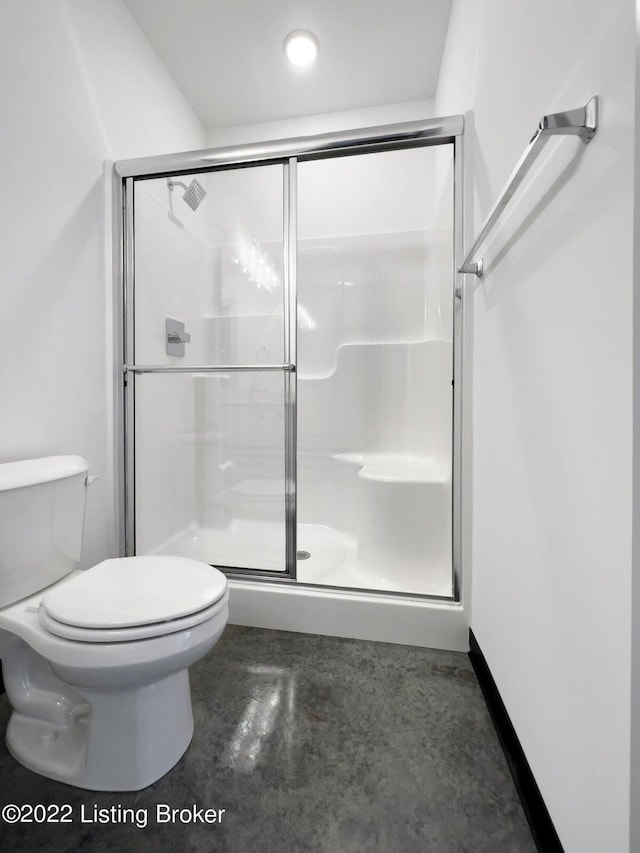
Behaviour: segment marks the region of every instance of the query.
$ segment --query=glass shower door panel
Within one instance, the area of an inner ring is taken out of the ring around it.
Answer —
[[[453,251],[453,146],[445,145],[301,162],[298,167],[297,392],[298,490],[297,547],[307,558],[298,564],[297,578],[304,582],[444,597],[452,596]]]
[[[173,554],[200,560],[219,567],[285,572],[285,518],[284,373],[277,371],[235,371],[203,373],[149,373],[136,376],[135,407],[136,554]]]
[[[249,168],[225,170],[186,176],[140,180],[135,181],[135,360],[138,365],[229,365],[282,364],[284,351],[283,266],[283,168],[280,164]],[[168,320],[178,324],[177,337],[190,337],[182,346],[168,347]]]

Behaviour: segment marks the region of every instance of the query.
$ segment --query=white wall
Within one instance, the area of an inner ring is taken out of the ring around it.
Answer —
[[[493,674],[567,853],[629,851],[630,632],[632,404],[632,229],[634,10],[625,0],[573,2],[477,0],[455,0],[436,105],[437,114],[474,110],[467,124],[467,173],[476,228],[488,211],[543,114],[584,104],[593,93],[601,97],[601,126],[595,139],[586,147],[577,139],[562,138],[550,143],[530,181],[521,188],[516,209],[499,228],[483,254],[488,269],[484,280],[467,279],[466,298],[474,302],[472,627]]]
[[[375,126],[398,122],[413,121],[429,118],[435,115],[433,98],[422,100],[344,111],[239,126],[220,128],[208,128],[207,133],[207,146],[218,147],[316,134]]]
[[[0,230],[3,334],[0,384],[3,389],[3,414],[0,420],[1,461],[59,453],[81,453],[91,462],[91,471],[102,478],[89,490],[83,566],[116,553],[113,495],[111,357],[111,282],[106,275],[110,262],[107,229],[111,214],[105,203],[104,160],[202,147],[204,140],[201,125],[120,0],[23,0],[0,5],[0,106],[5,119],[0,144],[3,165],[4,213]]]

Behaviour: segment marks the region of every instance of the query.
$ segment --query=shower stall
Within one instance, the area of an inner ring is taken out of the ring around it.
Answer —
[[[122,214],[122,374],[123,539],[125,554],[170,553],[202,560],[225,570],[238,590],[321,593],[460,607],[460,447],[462,292],[455,268],[461,236],[461,116],[363,130],[117,162],[116,171]]]

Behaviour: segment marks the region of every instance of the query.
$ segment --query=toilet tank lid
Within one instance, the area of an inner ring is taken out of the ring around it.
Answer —
[[[87,472],[89,468],[88,462],[83,457],[72,455],[54,456],[10,462],[0,464],[0,491],[5,491],[17,489],[63,479]]]

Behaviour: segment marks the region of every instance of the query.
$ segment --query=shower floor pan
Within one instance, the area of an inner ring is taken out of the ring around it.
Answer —
[[[362,561],[357,552],[368,554],[354,537],[327,526],[300,523],[297,530],[297,549],[309,553],[309,557],[297,561],[297,578],[299,582],[316,585],[447,597],[452,595],[451,564],[450,550],[443,542],[442,555],[439,559],[420,560],[420,553],[409,559],[405,553],[396,559]],[[224,530],[203,528],[184,531],[152,552],[188,557],[224,567],[238,567],[259,570],[280,571],[284,564],[284,545],[282,525],[272,522],[247,519],[239,519]]]

